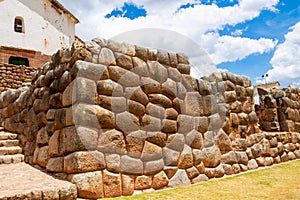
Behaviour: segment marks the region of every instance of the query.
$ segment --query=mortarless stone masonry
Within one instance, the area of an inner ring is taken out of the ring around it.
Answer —
[[[58,173],[68,180],[76,184],[79,196],[85,198],[114,197],[124,195],[132,195],[135,191],[170,187],[201,182],[207,180],[258,168],[258,166],[266,166],[300,157],[300,134],[295,132],[281,133],[264,133],[259,129],[257,116],[254,109],[253,88],[249,79],[243,76],[236,76],[227,72],[218,72],[200,79],[196,79],[190,76],[189,60],[185,55],[149,49],[137,46],[97,38],[81,47],[66,51],[62,50],[53,55],[52,60],[33,74],[31,87],[3,92],[0,96],[0,111],[2,124],[5,129],[19,134],[26,162],[39,166],[52,173]]]

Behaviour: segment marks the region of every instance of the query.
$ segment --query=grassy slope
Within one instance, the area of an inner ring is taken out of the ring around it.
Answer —
[[[147,200],[162,199],[166,200],[185,199],[193,200],[206,199],[222,199],[226,200],[239,199],[285,199],[300,199],[300,160],[282,164],[256,171],[254,171],[222,179],[215,179],[202,184],[194,185],[186,187],[168,190],[163,190],[158,192],[150,193],[127,197],[114,198],[114,200],[127,200],[125,199]]]

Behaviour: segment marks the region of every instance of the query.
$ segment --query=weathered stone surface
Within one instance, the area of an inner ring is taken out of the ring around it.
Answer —
[[[72,100],[73,103],[81,103],[94,104],[97,91],[97,87],[95,81],[90,80],[85,78],[79,77],[77,77],[74,81],[73,91],[72,92],[71,96],[73,97]]]
[[[101,152],[97,151],[89,151],[87,152],[76,152],[64,157],[64,172],[69,173],[78,173],[101,170],[106,168],[106,164],[105,161],[104,156]]]
[[[203,162],[206,168],[207,167],[215,167],[219,165],[221,161],[221,153],[219,149],[214,144],[214,146],[202,149]]]
[[[103,170],[103,182],[104,196],[107,197],[117,197],[122,195],[122,183],[121,176],[120,174],[116,174],[109,172],[105,170],[104,172]]]
[[[73,113],[73,118],[75,122],[76,125],[98,128],[107,129],[114,128],[115,119],[114,114],[110,111],[103,108],[99,106],[95,105],[77,104],[77,105],[72,107]]]
[[[189,132],[193,130],[194,128],[194,122],[193,117],[188,115],[184,115],[180,114],[178,117],[177,121],[178,123],[178,131],[179,133],[183,133],[184,134]]]
[[[138,131],[140,129],[139,120],[136,116],[128,112],[122,112],[124,113],[117,114],[116,117],[116,125],[118,128],[119,129],[125,133],[129,133],[131,132]]]
[[[197,92],[188,92],[186,95],[184,102],[185,101],[186,114],[189,115],[195,116],[199,116],[203,115],[204,111],[203,109],[204,109],[202,105],[201,106],[202,99],[199,93]]]
[[[165,108],[169,108],[172,107],[172,102],[169,98],[164,95],[160,94],[150,94],[149,97],[150,102],[154,104],[157,104]]]
[[[133,132],[127,135],[126,136],[125,141],[126,139],[126,147],[128,155],[134,157],[140,157],[142,153],[147,136],[146,132],[142,131],[135,131],[137,132]]]
[[[55,158],[51,158],[49,159],[47,164],[46,166],[46,170],[50,172],[63,172],[64,168],[64,158],[62,157],[57,157]]]
[[[116,97],[121,96],[123,96],[123,90],[122,86],[114,81],[110,80],[102,80],[97,82],[97,88],[98,94],[103,95],[107,95]]]
[[[141,129],[148,132],[148,131],[153,132],[157,131],[158,132],[162,130],[162,124],[161,119],[151,116],[146,114],[146,116],[145,114],[141,121]]]
[[[49,159],[50,159],[49,155],[48,151],[49,153],[49,147],[47,146],[43,146],[45,147],[42,147],[38,150],[37,161],[38,164],[43,167],[44,167],[45,169],[47,164]]]
[[[144,162],[144,168],[143,173],[146,175],[153,175],[163,170],[164,166],[164,161],[163,159],[159,159],[159,160],[147,162]]]
[[[127,174],[135,175],[139,175],[143,173],[143,163],[140,159],[136,159],[128,156],[126,155],[122,156],[121,157],[121,172]]]
[[[169,185],[169,186],[174,187],[174,186],[187,185],[191,183],[191,182],[187,175],[185,170],[181,169],[180,168],[170,180]]]
[[[219,148],[222,154],[226,153],[232,150],[232,144],[230,139],[227,134],[222,130],[224,129],[220,129],[220,131],[219,131],[216,139],[217,141],[217,145]]]
[[[165,147],[166,146],[167,136],[167,135],[161,132],[147,132],[147,138],[146,140],[152,143],[161,147]]]
[[[103,185],[102,176],[102,172],[100,171],[96,171],[94,172],[90,172],[78,174],[73,174],[68,176],[68,180],[73,183],[76,184],[78,193],[79,196],[83,198],[103,198],[104,196]]]
[[[124,137],[123,133],[114,129],[101,134],[100,135],[98,141],[97,150],[108,153],[116,153],[120,154],[126,152],[125,138]]]
[[[185,137],[186,141],[186,144],[192,148],[195,149],[201,149],[201,148],[203,144],[203,138],[201,133],[195,130],[190,131],[192,132],[187,133]]]
[[[133,67],[133,65],[131,57],[127,55],[121,53],[117,53],[116,51],[115,56],[117,65],[127,70],[131,70]]]
[[[179,155],[180,157],[180,152],[176,151],[177,150],[173,150],[167,147],[164,147],[163,150],[163,156],[164,162],[166,166],[176,166],[178,165]]]
[[[153,61],[148,61],[147,63],[149,67],[149,74],[151,78],[159,82],[160,83],[164,83],[168,78],[168,72],[166,68],[162,65],[157,62]]]
[[[208,181],[210,179],[204,174],[200,174],[200,175],[192,180],[192,184],[195,184]]]
[[[176,133],[177,131],[177,121],[173,120],[164,119],[162,122],[162,132],[167,133]]]
[[[145,77],[149,77],[149,72],[148,67],[146,63],[146,62],[141,59],[137,57],[132,57],[133,67],[132,71],[140,76]]]
[[[146,106],[149,102],[148,96],[144,92],[141,88],[142,87],[127,87],[125,90],[125,97],[132,100],[136,101]]]
[[[168,137],[167,144],[166,146],[171,149],[173,149],[180,152],[183,150],[185,143],[185,138],[183,134],[174,134],[176,135],[172,135]]]
[[[170,109],[166,109],[166,118],[172,120],[177,120],[178,114],[178,112],[173,108],[168,108]]]
[[[192,167],[194,163],[193,158],[192,148],[187,145],[184,145],[184,148],[182,152],[181,153],[180,158],[179,156],[178,167],[181,169],[186,169]]]
[[[135,101],[129,100],[128,107],[129,112],[135,115],[139,118],[143,117],[145,115],[146,111],[145,106],[142,104]]]
[[[232,168],[235,174],[237,174],[241,172],[241,168],[239,164],[234,164],[233,163]]]
[[[186,169],[186,172],[189,178],[189,179],[193,179],[199,175],[199,172],[196,167],[193,166],[193,167]]]
[[[156,189],[157,190],[165,187],[169,184],[169,180],[166,174],[163,171],[153,176],[152,184],[152,188]]]
[[[150,176],[143,176],[145,175],[136,177],[135,182],[135,190],[145,190],[151,188],[152,182],[152,177]]]
[[[149,103],[146,108],[147,115],[148,113],[151,116],[155,117],[159,119],[164,119],[165,117],[165,109],[162,107],[158,105]]]
[[[106,168],[107,170],[113,172],[117,173],[121,172],[121,158],[119,154],[107,154],[106,156],[105,154]]]
[[[238,159],[236,153],[233,151],[231,151],[227,153],[222,155],[221,157],[222,163],[229,164],[234,164],[238,162]]]
[[[258,165],[259,166],[266,166],[266,162],[265,157],[258,157],[257,159],[256,157],[256,161]]]
[[[140,85],[140,79],[138,75],[130,71],[129,71],[117,66],[109,66],[108,69],[110,78],[114,81],[120,84],[125,87],[135,87]]]
[[[133,194],[134,192],[134,177],[132,176],[124,175],[120,175],[122,176],[121,180],[122,178],[122,195],[125,196],[129,196]]]
[[[255,159],[251,159],[250,161],[249,159],[248,165],[247,165],[249,170],[253,170],[258,168],[258,165]]]
[[[98,63],[100,63],[108,66],[109,65],[116,65],[116,61],[114,56],[114,52],[113,54],[112,50],[109,49],[104,47],[105,48],[102,48],[98,59]]]
[[[205,175],[209,178],[214,178],[215,176],[215,168],[205,168]]]
[[[234,174],[234,172],[231,166],[232,165],[226,164],[222,164],[223,170],[224,168],[224,172],[226,175],[230,175]]]
[[[141,159],[144,161],[148,161],[161,159],[162,157],[162,148],[158,146],[146,141],[142,152]]]
[[[223,177],[225,175],[225,171],[222,165],[219,165],[219,166],[215,168],[215,177],[218,178]]]
[[[248,163],[248,157],[246,153],[247,152],[236,152],[236,155],[238,163],[241,164],[247,165]]]

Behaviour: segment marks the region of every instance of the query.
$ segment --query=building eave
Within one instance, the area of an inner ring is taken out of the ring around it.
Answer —
[[[79,20],[69,11],[59,2],[56,0],[48,0],[53,7],[54,8],[59,12],[63,12],[65,14],[70,18],[72,19],[75,24],[79,23]]]

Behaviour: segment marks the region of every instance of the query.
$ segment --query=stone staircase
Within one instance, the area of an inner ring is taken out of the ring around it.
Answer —
[[[22,153],[22,149],[19,145],[18,135],[16,134],[4,131],[4,128],[0,126],[0,164],[6,164],[19,163],[24,161],[24,156]]]

